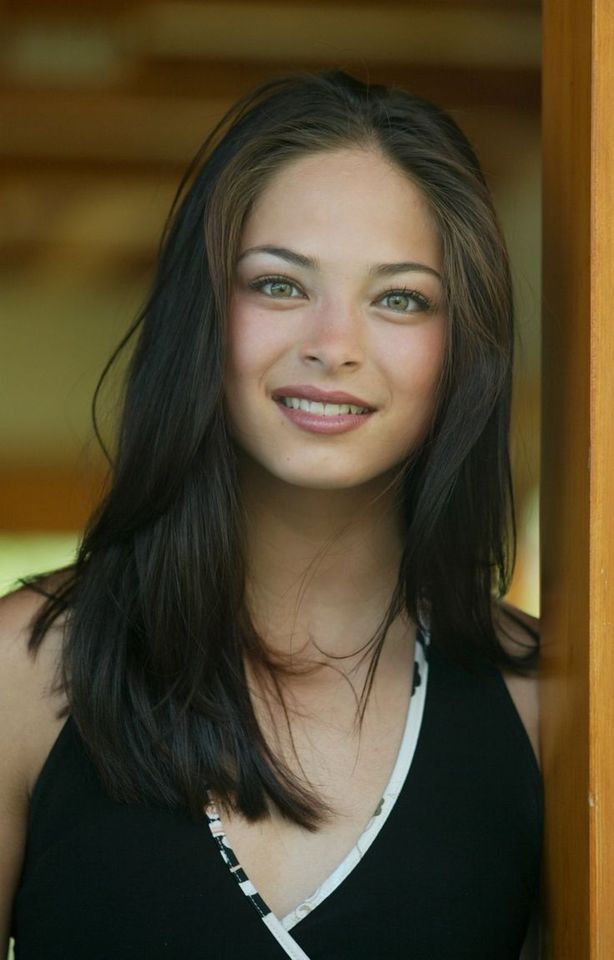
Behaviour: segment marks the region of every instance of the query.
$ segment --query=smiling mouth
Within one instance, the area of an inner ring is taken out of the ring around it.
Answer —
[[[275,398],[277,403],[290,409],[301,410],[314,416],[332,417],[346,415],[365,415],[372,412],[371,408],[345,403],[334,403],[308,400],[304,398],[283,396]]]

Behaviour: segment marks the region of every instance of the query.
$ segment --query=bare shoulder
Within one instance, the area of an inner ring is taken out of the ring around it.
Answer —
[[[525,654],[538,643],[539,631],[539,622],[536,618],[505,602],[498,602],[495,608],[495,623],[499,639],[503,647],[510,653],[517,656]],[[540,759],[539,738],[539,685],[538,670],[533,668],[525,677],[507,670],[502,671],[505,682],[533,747],[538,763]]]
[[[0,599],[0,741],[5,761],[13,759],[15,768],[23,768],[28,786],[28,764],[36,759],[38,740],[57,728],[56,714],[63,705],[61,697],[54,693],[62,647],[63,633],[61,624],[55,624],[48,632],[36,655],[30,652],[28,645],[32,624],[44,604],[44,597],[29,588],[23,588]],[[7,758],[7,751],[14,756]]]
[[[28,651],[28,643],[32,623],[45,599],[30,589],[22,589],[0,599],[0,766],[2,773],[0,780],[0,899],[0,955],[6,955],[11,906],[20,875],[26,836],[26,825],[32,784],[61,725],[57,717],[59,698],[52,693],[60,648],[60,630],[50,630],[36,658]]]

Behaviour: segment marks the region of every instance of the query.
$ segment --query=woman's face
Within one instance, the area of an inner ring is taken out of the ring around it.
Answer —
[[[229,344],[225,383],[225,401],[233,437],[246,456],[279,480],[306,488],[347,489],[376,479],[401,462],[424,439],[432,418],[445,347],[446,321],[443,305],[441,249],[438,233],[424,197],[408,178],[375,151],[346,148],[293,160],[277,173],[251,210],[242,235],[229,309]]]

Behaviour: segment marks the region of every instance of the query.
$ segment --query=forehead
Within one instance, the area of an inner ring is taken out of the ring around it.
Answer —
[[[350,255],[377,251],[379,259],[408,257],[420,247],[421,255],[439,260],[439,235],[425,195],[409,176],[376,150],[349,147],[305,156],[287,163],[275,173],[257,198],[245,222],[241,244],[243,248],[260,244],[299,245],[302,253],[320,254],[320,248],[340,252],[341,247]]]

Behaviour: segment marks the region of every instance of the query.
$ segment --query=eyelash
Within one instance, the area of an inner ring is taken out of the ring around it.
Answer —
[[[434,310],[434,303],[426,296],[413,288],[405,287],[399,287],[388,291],[378,298],[378,302],[388,297],[399,295],[411,297],[420,307],[422,311],[427,312]],[[269,283],[278,283],[287,284],[297,290],[301,289],[298,284],[288,278],[281,275],[271,275],[260,278],[249,283],[250,288],[262,292],[263,288]],[[393,311],[391,312],[409,314],[416,311]],[[287,300],[298,299],[297,297],[289,297],[287,298],[278,298]]]

